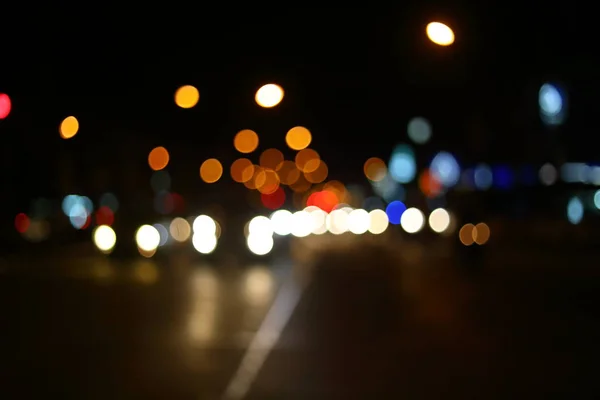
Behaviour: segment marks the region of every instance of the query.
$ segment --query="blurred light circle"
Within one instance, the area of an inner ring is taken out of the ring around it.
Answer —
[[[0,119],[4,119],[10,114],[12,107],[11,99],[10,98],[7,94],[1,93],[0,94]]]
[[[277,106],[282,100],[284,96],[284,92],[282,88],[278,85],[274,84],[267,84],[258,89],[255,96],[255,100],[258,105],[264,108],[271,108]]]
[[[454,156],[448,152],[442,151],[435,156],[431,162],[430,167],[430,171],[435,178],[445,187],[451,187],[455,185],[459,182],[461,172],[460,167]]]
[[[367,179],[372,182],[380,182],[386,177],[387,173],[387,167],[382,159],[375,157],[371,157],[364,163],[363,167],[363,171]]]
[[[209,254],[213,252],[216,248],[217,244],[217,238],[213,233],[212,235],[208,234],[202,234],[194,233],[192,237],[192,244],[196,251],[202,254]]]
[[[392,155],[388,164],[388,168],[391,178],[398,183],[409,183],[415,178],[417,169],[414,153],[411,147],[407,145],[399,145],[393,150]]]
[[[79,127],[79,123],[77,119],[73,116],[69,116],[64,119],[61,124],[59,130],[60,136],[64,139],[69,139],[73,137],[78,133]]]
[[[180,107],[186,109],[192,108],[198,103],[199,99],[199,93],[198,89],[193,86],[189,85],[185,85],[176,90],[175,97],[175,103]]]
[[[253,254],[261,256],[266,255],[271,252],[274,246],[273,236],[268,235],[254,234],[251,233],[247,239],[247,246]]]
[[[361,209],[356,209],[351,211],[348,215],[348,230],[353,233],[358,235],[366,233],[369,229],[370,225],[370,217],[369,213],[365,210]]]
[[[287,210],[277,210],[270,217],[272,228],[275,234],[282,236],[285,236],[290,234],[292,230],[292,213]]]
[[[409,121],[407,129],[409,138],[414,142],[418,144],[423,144],[429,141],[431,137],[432,130],[429,122],[425,118],[421,117],[415,117]]]
[[[389,224],[389,220],[386,212],[380,209],[376,209],[369,212],[370,221],[369,232],[373,234],[382,234],[388,228]]]
[[[442,23],[438,22],[432,22],[427,25],[426,29],[426,33],[428,37],[432,42],[441,46],[448,46],[454,43],[455,39],[454,33],[450,27]]]
[[[551,116],[559,114],[562,110],[563,106],[563,100],[561,95],[558,89],[552,84],[547,83],[542,85],[539,91],[539,105],[541,112],[547,115]]]
[[[114,247],[117,239],[115,231],[109,226],[105,225],[101,225],[96,227],[93,233],[93,239],[94,243],[99,250],[103,252],[107,252],[111,251]]]
[[[597,190],[594,195],[593,199],[594,205],[596,208],[600,210],[600,190]]]
[[[219,160],[214,158],[210,158],[212,159],[208,159],[201,164],[200,171],[200,175],[202,180],[206,183],[214,183],[218,181],[221,177],[223,173],[223,169],[222,165]]]
[[[546,163],[540,168],[539,173],[539,178],[541,183],[547,186],[553,185],[556,181],[558,177],[558,172],[556,168],[550,163]]]
[[[245,129],[240,131],[235,135],[234,140],[234,145],[235,149],[241,153],[247,154],[255,151],[258,146],[259,142],[259,138],[257,133],[249,129]]]
[[[298,151],[302,150],[308,147],[312,141],[312,137],[311,133],[306,127],[296,126],[288,131],[285,139],[287,144],[290,149]]]
[[[273,232],[272,223],[270,219],[264,216],[257,216],[252,218],[248,226],[249,235],[272,236]]]
[[[549,83],[545,83],[540,88],[538,95],[539,111],[541,120],[544,124],[552,126],[562,124],[566,116],[566,102],[567,104],[566,94],[559,86]]]
[[[151,252],[155,250],[159,246],[161,238],[160,239],[160,234],[156,228],[150,225],[143,225],[138,228],[136,233],[135,238],[137,244],[140,249],[147,252]]]
[[[490,167],[484,164],[481,164],[476,167],[474,171],[474,183],[477,188],[481,190],[487,190],[492,186],[493,182],[493,173]]]
[[[292,214],[291,225],[291,234],[296,237],[306,237],[310,235],[313,231],[314,225],[314,220],[310,212],[304,211],[299,211]]]
[[[193,222],[192,227],[194,234],[197,234],[207,236],[215,236],[217,232],[217,227],[216,223],[212,217],[205,215],[201,215],[196,217]]]
[[[425,219],[423,213],[418,209],[413,207],[406,210],[402,215],[400,220],[400,224],[404,231],[411,234],[419,232],[423,227],[425,223]]]
[[[169,234],[168,230],[165,225],[161,224],[153,224],[153,227],[156,228],[159,233],[160,239],[159,243],[159,247],[164,245],[167,244],[169,238]]]
[[[428,219],[429,225],[432,230],[437,233],[442,233],[448,229],[450,225],[451,220],[450,215],[446,210],[442,208],[434,209],[430,214]]]
[[[175,217],[172,221],[169,228],[170,233],[174,240],[178,242],[184,242],[189,239],[192,232],[192,228],[186,219],[179,217]]]
[[[569,201],[567,205],[567,218],[570,223],[575,225],[579,224],[582,220],[584,215],[584,209],[583,204],[578,197],[572,197]]]
[[[152,170],[157,171],[164,169],[168,165],[170,158],[168,151],[165,147],[160,146],[155,148],[149,153],[148,158],[148,164]]]
[[[389,223],[394,224],[392,225],[397,225],[401,223],[401,218],[403,214],[407,209],[406,205],[402,202],[396,200],[389,203],[385,210]]]

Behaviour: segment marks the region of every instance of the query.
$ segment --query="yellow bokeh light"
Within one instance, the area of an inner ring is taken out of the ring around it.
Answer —
[[[202,180],[207,183],[214,183],[218,181],[221,177],[223,173],[223,168],[220,162],[216,158],[211,158],[203,162],[200,168],[200,175]]]
[[[152,170],[157,171],[164,169],[168,165],[170,158],[168,151],[164,147],[160,146],[155,148],[149,153],[148,160],[149,165]]]
[[[282,100],[284,96],[284,92],[282,88],[278,85],[274,84],[267,84],[258,89],[255,96],[255,100],[258,105],[264,108],[271,108],[277,106]]]
[[[296,154],[295,161],[297,168],[301,171],[305,173],[309,173],[315,171],[319,167],[320,161],[320,156],[315,150],[306,148],[302,150]]]
[[[244,183],[249,181],[254,175],[254,166],[250,160],[246,158],[241,158],[234,161],[231,166],[230,171],[232,179],[236,182],[240,183]]]
[[[175,96],[175,103],[180,107],[186,109],[192,108],[198,103],[199,99],[199,93],[198,89],[190,85],[186,85],[181,87],[176,91]]]
[[[450,27],[442,23],[438,22],[432,22],[427,25],[426,29],[426,33],[428,37],[432,42],[441,46],[448,46],[454,43],[455,39],[454,33]]]
[[[64,139],[69,139],[73,137],[78,133],[79,127],[79,123],[77,119],[73,116],[69,116],[63,120],[60,126],[59,130],[60,136]]]
[[[310,172],[306,172],[304,175],[307,181],[314,184],[317,184],[325,181],[328,175],[328,168],[325,162],[319,161],[318,165],[316,169]]]
[[[293,161],[285,160],[277,166],[276,171],[278,173],[281,183],[285,185],[291,185],[295,183],[299,178],[302,173],[298,169]]]
[[[304,149],[308,147],[312,140],[312,136],[310,131],[304,127],[298,126],[291,129],[287,132],[285,140],[289,148],[293,150],[299,151]]]
[[[257,134],[253,131],[249,129],[244,129],[237,133],[234,139],[234,145],[235,149],[241,153],[246,154],[250,153],[256,150],[258,146],[259,142],[259,138]]]

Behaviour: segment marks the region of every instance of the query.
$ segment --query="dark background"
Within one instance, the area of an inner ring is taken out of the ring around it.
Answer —
[[[594,161],[596,155],[593,114],[598,86],[594,26],[589,10],[572,1],[558,5],[487,2],[475,5],[464,2],[419,3],[305,7],[290,5],[275,7],[203,4],[124,5],[114,8],[98,5],[8,6],[0,32],[4,39],[0,67],[0,91],[10,94],[14,111],[1,125],[6,206],[16,212],[34,196],[62,197],[66,192],[92,190],[92,184],[105,188],[143,186],[148,182],[147,154],[152,147],[164,144],[171,153],[170,171],[177,191],[203,190],[197,168],[207,157],[218,157],[226,167],[237,156],[232,145],[233,134],[244,127],[258,131],[262,146],[285,148],[284,133],[294,125],[305,125],[314,133],[313,145],[330,165],[330,179],[362,180],[362,162],[373,155],[387,159],[394,144],[407,140],[406,125],[411,117],[421,115],[432,121],[434,138],[419,153],[422,164],[441,148],[455,152],[462,163],[499,162]],[[568,91],[569,117],[563,126],[552,131],[542,126],[537,111],[537,92],[544,81],[558,82]],[[252,99],[257,88],[268,82],[277,82],[287,91],[283,103],[275,109],[260,109]],[[455,30],[456,43],[446,49],[430,43],[423,30],[431,19],[446,22]],[[188,111],[176,108],[173,93],[182,84],[194,84],[202,94],[198,106]],[[70,141],[60,140],[58,126],[67,115],[76,115],[81,124],[80,133]]]

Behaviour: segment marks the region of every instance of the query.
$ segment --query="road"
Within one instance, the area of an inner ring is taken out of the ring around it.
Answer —
[[[333,245],[309,263],[276,258],[265,264],[223,263],[177,257],[155,260],[116,261],[100,257],[55,257],[34,263],[35,255],[14,266],[4,262],[0,278],[1,352],[1,398],[38,398],[48,394],[58,398],[115,399],[221,399],[281,288],[292,277],[300,296],[288,322],[242,398],[259,399],[486,398],[593,398],[600,392],[594,375],[599,354],[600,314],[596,306],[600,285],[600,275],[594,268],[578,267],[587,260],[564,251],[564,257],[537,257],[533,263],[497,250],[471,259],[486,264],[484,273],[474,274],[461,267],[464,260],[434,252],[415,242],[398,249],[371,245]]]

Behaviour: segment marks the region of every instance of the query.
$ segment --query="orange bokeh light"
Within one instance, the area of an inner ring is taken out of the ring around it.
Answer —
[[[149,165],[152,170],[157,171],[164,169],[168,164],[171,157],[165,147],[160,146],[155,148],[149,153],[148,160]]]

